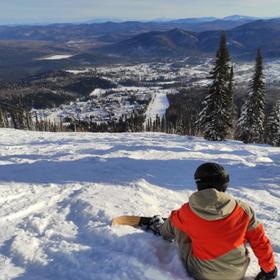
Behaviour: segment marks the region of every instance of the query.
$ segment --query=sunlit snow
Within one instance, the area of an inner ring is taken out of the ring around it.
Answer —
[[[247,202],[255,209],[257,216],[263,223],[274,248],[277,264],[280,260],[280,203],[280,149],[264,145],[245,145],[237,141],[215,142],[208,142],[200,138],[152,133],[126,133],[114,134],[33,132],[7,129],[0,129],[0,221],[1,225],[0,238],[0,279],[41,280],[76,279],[83,280],[95,279],[106,280],[132,279],[139,280],[178,280],[189,279],[178,256],[175,243],[164,242],[161,238],[134,228],[125,226],[111,227],[110,222],[113,217],[124,214],[151,216],[157,214],[167,217],[171,210],[178,207],[185,202],[194,190],[193,174],[198,165],[206,161],[215,161],[224,165],[231,175],[231,185],[228,191],[234,196]],[[252,279],[260,269],[251,251],[251,261],[246,280]]]
[[[156,116],[159,116],[161,118],[165,113],[169,106],[169,102],[167,97],[167,93],[171,93],[173,91],[169,90],[163,90],[159,91],[159,90],[153,93],[151,102],[150,102],[145,115],[146,115],[146,123],[147,123],[149,119],[154,120],[156,119]]]
[[[53,55],[51,56],[40,58],[40,60],[60,60],[70,58],[74,56],[72,55]]]

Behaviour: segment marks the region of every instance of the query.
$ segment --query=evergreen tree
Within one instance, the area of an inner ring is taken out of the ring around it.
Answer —
[[[183,122],[181,118],[177,121],[176,126],[176,134],[183,135],[184,135],[184,131]]]
[[[155,124],[156,128],[156,131],[159,132],[161,131],[161,119],[159,115],[157,113],[156,118],[156,126]]]
[[[1,128],[5,127],[4,116],[4,114],[0,106],[0,126]]]
[[[230,56],[227,48],[226,39],[226,35],[223,31],[221,35],[220,45],[216,55],[215,64],[209,78],[212,81],[207,95],[203,103],[203,108],[200,113],[198,122],[200,129],[201,129],[205,139],[216,141],[224,140],[228,136],[232,129],[233,109],[233,95],[232,90],[233,74],[233,70],[230,64]]]
[[[257,51],[255,70],[252,80],[249,83],[249,87],[247,99],[242,107],[241,111],[241,115],[238,122],[239,138],[245,143],[262,143],[264,139],[264,122],[265,118],[264,107],[265,91],[265,87],[263,71],[263,65],[262,56],[260,50]]]
[[[234,120],[236,120],[236,109],[234,105],[234,99],[233,101],[234,93],[233,85],[234,79],[234,73],[233,66],[231,66],[229,76],[228,90],[227,99],[227,105],[228,111],[227,118],[227,122],[229,126],[229,129],[230,127],[233,135]]]
[[[153,123],[152,124],[152,120],[153,119],[149,118],[148,123],[148,131],[152,131]]]
[[[163,115],[161,121],[161,132],[165,132],[166,134],[166,119],[165,115]]]
[[[269,116],[268,117],[266,131],[266,142],[271,145],[276,146],[280,146],[280,100],[278,100],[274,106]]]

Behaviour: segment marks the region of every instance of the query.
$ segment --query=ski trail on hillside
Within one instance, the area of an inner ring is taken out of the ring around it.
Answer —
[[[154,94],[152,97],[151,102],[150,102],[146,111],[146,117],[145,121],[147,125],[148,120],[155,120],[157,115],[161,118],[165,113],[167,108],[169,107],[169,102],[167,96],[167,92],[157,91],[156,90]]]

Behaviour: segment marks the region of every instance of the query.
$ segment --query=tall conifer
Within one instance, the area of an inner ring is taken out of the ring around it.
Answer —
[[[198,122],[200,129],[201,129],[205,139],[215,141],[224,140],[228,136],[232,129],[233,99],[233,70],[230,64],[230,57],[227,46],[225,31],[221,35],[219,50],[217,51],[215,63],[213,69],[210,73],[211,84],[207,95],[203,103],[203,109],[200,114]]]
[[[239,136],[242,141],[246,143],[262,143],[264,140],[264,125],[265,115],[264,111],[265,91],[265,85],[263,71],[263,63],[262,56],[260,50],[257,50],[256,62],[254,74],[249,84],[249,88],[247,98],[243,106],[242,105],[241,115],[239,119],[238,124]]]
[[[268,117],[266,131],[266,142],[271,145],[276,146],[280,146],[280,101],[279,99],[273,107],[271,112]]]

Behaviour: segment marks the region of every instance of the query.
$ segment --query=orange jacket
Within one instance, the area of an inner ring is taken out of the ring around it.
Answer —
[[[219,257],[224,255],[236,248],[249,242],[250,245],[259,261],[259,264],[263,270],[267,272],[272,271],[275,267],[273,251],[270,243],[264,232],[264,229],[262,225],[257,223],[253,230],[249,225],[251,218],[237,202],[233,211],[227,217],[216,220],[207,220],[194,213],[188,203],[186,203],[178,210],[172,211],[170,219],[173,226],[188,235],[192,242],[192,255],[196,258],[202,260],[214,260]]]

